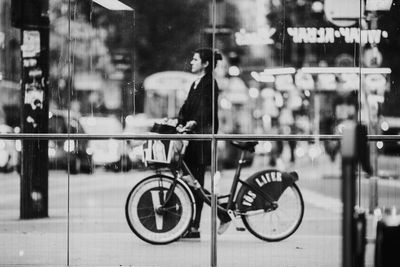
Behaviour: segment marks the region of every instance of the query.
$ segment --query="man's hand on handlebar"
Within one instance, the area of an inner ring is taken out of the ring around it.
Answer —
[[[176,127],[177,132],[180,133],[185,133],[190,132],[195,128],[197,124],[196,121],[195,121],[191,120],[193,121],[188,121],[185,126],[184,126],[180,124]]]

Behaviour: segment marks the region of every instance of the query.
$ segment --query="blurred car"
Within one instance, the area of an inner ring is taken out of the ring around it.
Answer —
[[[121,170],[126,171],[131,168],[128,158],[126,146],[123,146],[125,142],[111,138],[107,140],[90,140],[88,145],[93,154],[93,161],[95,166],[102,166],[110,170],[117,171]],[[114,116],[103,117],[99,116],[86,116],[80,118],[79,121],[86,133],[91,134],[119,135],[123,133],[123,128],[121,122]]]
[[[17,144],[15,140],[12,140],[0,139],[0,172],[2,172],[6,173],[11,172],[16,168],[18,161],[18,153],[16,147]],[[1,123],[0,128],[0,133],[2,134],[13,133],[13,129],[9,126]]]
[[[70,174],[77,174],[81,172],[89,173],[93,173],[93,163],[92,154],[88,146],[88,140],[49,140],[48,148],[49,164],[49,169],[67,169],[68,165],[68,156],[69,154],[70,166]],[[69,120],[70,123],[68,124],[68,111],[51,111],[49,114],[49,133],[68,133],[68,125],[70,128],[70,133],[85,133],[77,118],[70,113]]]

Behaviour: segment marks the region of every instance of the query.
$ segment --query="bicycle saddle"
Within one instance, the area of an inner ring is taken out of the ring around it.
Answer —
[[[259,143],[256,141],[231,141],[230,143],[234,146],[240,149],[245,150],[250,152],[254,152],[255,151],[254,147]]]

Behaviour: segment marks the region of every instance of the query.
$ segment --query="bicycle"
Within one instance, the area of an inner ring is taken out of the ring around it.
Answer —
[[[242,151],[231,186],[229,194],[217,196],[217,212],[227,215],[236,225],[237,230],[244,231],[244,227],[239,227],[235,220],[241,218],[246,229],[257,238],[270,242],[276,242],[288,238],[297,230],[301,223],[304,212],[304,201],[299,188],[295,183],[298,179],[297,172],[281,172],[277,170],[264,170],[256,172],[245,180],[240,179],[241,168],[245,163],[244,158],[246,151],[253,153],[258,142],[230,142]],[[134,186],[127,197],[125,208],[126,219],[131,230],[142,240],[152,244],[166,244],[176,241],[187,231],[195,214],[195,202],[192,192],[182,178],[185,171],[194,178],[182,158],[185,146],[179,156],[176,163],[155,164],[155,174],[147,177]],[[196,188],[206,203],[210,205],[212,196],[203,188],[199,186]],[[167,170],[171,172],[171,176],[164,174]]]

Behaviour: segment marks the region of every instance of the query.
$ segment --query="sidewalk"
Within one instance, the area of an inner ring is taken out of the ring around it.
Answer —
[[[137,238],[130,230],[125,220],[124,210],[125,200],[132,185],[149,172],[111,173],[96,172],[96,175],[71,176],[70,187],[71,191],[69,218],[67,211],[66,173],[52,174],[49,186],[50,197],[49,218],[30,220],[18,220],[19,203],[11,200],[3,202],[0,212],[0,266],[25,266],[29,265],[46,266],[64,266],[68,264],[74,266],[166,266],[171,267],[210,266],[211,240],[211,231],[210,208],[205,205],[201,227],[202,239],[197,241],[184,240],[163,246],[150,245]],[[248,232],[237,232],[232,225],[224,235],[218,236],[217,253],[218,266],[261,267],[267,263],[271,266],[282,267],[292,266],[301,267],[317,266],[322,267],[339,266],[341,237],[339,225],[340,216],[324,209],[308,206],[304,220],[298,231],[289,239],[275,243],[268,243],[257,239]],[[8,182],[7,188],[0,186],[0,197],[3,191],[15,187],[19,180],[12,178]]]
[[[65,172],[51,173],[49,188],[50,196],[49,218],[30,220],[18,220],[19,204],[18,192],[11,188],[18,188],[19,181],[16,177],[0,181],[0,266],[16,265],[21,266],[31,265],[46,266],[118,266],[210,266],[211,232],[210,208],[205,206],[201,225],[202,237],[200,241],[183,240],[164,246],[154,246],[141,241],[131,231],[126,222],[124,212],[125,200],[130,189],[137,181],[150,173],[149,171],[139,171],[124,173],[111,173],[96,171],[95,175],[85,175],[71,176],[70,185],[70,212],[68,217],[67,179]],[[232,225],[224,235],[218,236],[217,253],[218,266],[234,266],[243,267],[247,266],[302,267],[316,266],[321,267],[341,267],[341,204],[339,191],[340,161],[331,164],[328,159],[321,158],[313,162],[306,158],[298,159],[294,165],[287,166],[287,170],[297,170],[300,175],[301,188],[306,205],[304,219],[298,231],[289,239],[275,243],[269,243],[258,240],[248,232],[237,232]],[[243,169],[243,178],[262,167],[268,167],[265,163],[265,158],[260,157],[256,159],[252,167]],[[374,245],[369,244],[366,253],[366,266],[373,266]],[[225,187],[230,183],[234,170],[227,170],[223,175],[221,186]],[[368,216],[368,237],[374,237],[373,217]],[[311,186],[320,183],[323,190],[314,190]],[[331,195],[325,195],[323,189],[327,191]]]

